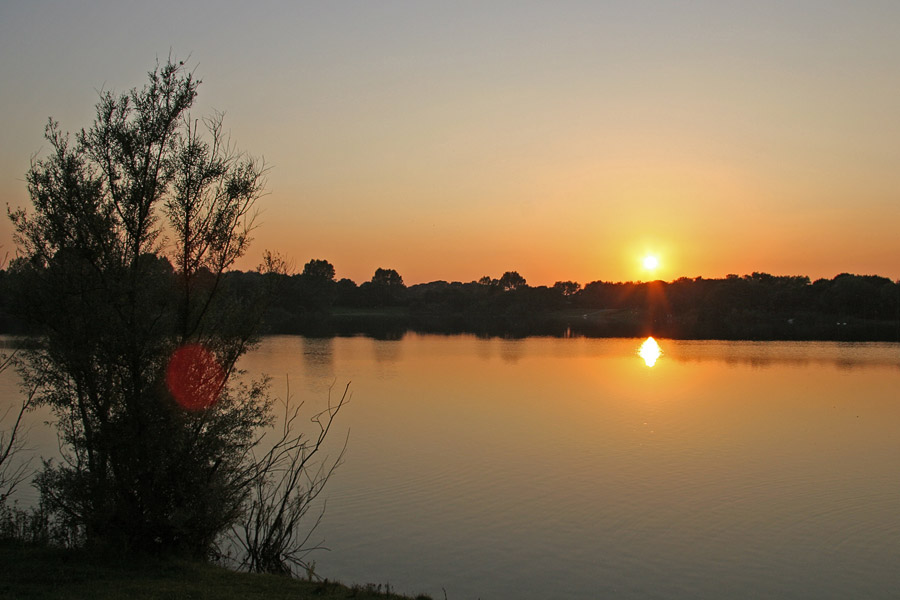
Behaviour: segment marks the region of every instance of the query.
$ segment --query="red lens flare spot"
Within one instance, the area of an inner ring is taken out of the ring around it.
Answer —
[[[184,408],[190,410],[201,410],[212,406],[218,399],[225,382],[225,373],[212,353],[199,344],[181,346],[173,354],[169,361],[166,372],[166,383],[175,400]]]

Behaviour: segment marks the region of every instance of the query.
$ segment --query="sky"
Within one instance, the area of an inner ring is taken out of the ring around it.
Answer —
[[[829,278],[841,272],[900,276],[900,2],[768,1],[454,1],[174,2],[0,0],[0,201],[13,208],[29,204],[24,178],[32,157],[48,150],[42,136],[48,116],[70,132],[89,126],[100,89],[121,92],[143,84],[149,70],[172,54],[203,80],[193,115],[222,111],[233,143],[271,166],[253,245],[238,267],[253,268],[267,249],[284,254],[299,272],[309,259],[326,259],[336,267],[337,277],[366,282],[377,268],[395,268],[408,284],[441,280],[466,282],[515,270],[532,285],[551,285],[556,281],[626,281],[766,272]],[[10,223],[0,222],[2,253],[15,256]],[[657,270],[642,267],[647,253],[659,257]]]

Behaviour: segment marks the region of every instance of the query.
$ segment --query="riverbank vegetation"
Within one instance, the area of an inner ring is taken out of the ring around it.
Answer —
[[[716,279],[682,278],[669,282],[591,282],[585,285],[565,280],[550,286],[531,286],[515,272],[465,283],[440,281],[406,286],[397,271],[380,268],[371,279],[358,285],[349,279],[334,279],[334,268],[325,260],[313,260],[298,274],[229,271],[228,281],[249,298],[262,289],[277,289],[261,323],[263,333],[325,336],[365,334],[384,338],[397,337],[408,331],[435,333],[473,333],[478,335],[516,337],[529,335],[609,337],[654,336],[687,339],[900,341],[900,284],[882,276],[843,274],[813,281],[804,276],[776,276],[760,272]],[[11,309],[19,275],[14,266],[0,273],[0,332],[24,333],[28,326],[13,317]]]
[[[592,282],[582,286],[578,282],[562,281],[550,286],[530,286],[515,272],[507,272],[498,279],[487,277],[468,283],[440,281],[406,287],[380,285],[376,278],[357,286],[347,280],[332,283],[328,295],[315,296],[319,302],[309,302],[310,292],[302,274],[288,279],[285,292],[267,316],[266,326],[270,332],[315,334],[372,332],[387,335],[405,330],[486,335],[522,336],[527,335],[618,337],[653,335],[661,337],[696,339],[879,340],[900,341],[900,285],[884,277],[843,274],[813,282],[806,276],[777,276],[761,273],[717,279],[683,278],[670,282]]]
[[[277,289],[263,318],[262,329],[264,333],[324,336],[365,334],[382,338],[397,337],[408,331],[428,333],[471,333],[483,336],[517,337],[531,335],[609,337],[629,337],[649,335],[679,339],[900,341],[900,284],[885,277],[842,273],[830,279],[811,280],[804,276],[777,276],[758,272],[715,279],[682,278],[669,282],[591,282],[585,285],[565,280],[550,286],[530,286],[516,271],[508,272],[496,279],[489,277],[467,283],[439,281],[408,286],[394,269],[378,269],[371,280],[358,284],[346,278],[336,280],[334,267],[324,260],[311,260],[300,274],[241,272],[228,272],[228,282],[249,298],[262,289]],[[27,326],[10,315],[19,276],[15,265],[0,274],[5,293],[0,294],[0,330],[7,333],[26,332]]]

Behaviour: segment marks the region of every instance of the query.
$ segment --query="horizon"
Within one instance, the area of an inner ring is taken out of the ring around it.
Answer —
[[[669,279],[652,278],[648,279],[619,280],[599,279],[584,281],[557,279],[549,283],[544,282],[534,283],[525,278],[527,287],[551,287],[556,283],[571,281],[580,284],[581,288],[592,283],[600,283],[616,285],[659,283],[671,284],[683,279],[690,280],[723,280],[733,276],[740,278],[750,277],[755,274],[766,275],[778,278],[784,277],[807,278],[810,285],[819,280],[826,280],[830,281],[840,276],[847,275],[854,277],[879,277],[888,279],[893,283],[900,284],[900,279],[895,279],[876,273],[859,273],[841,272],[829,277],[812,277],[808,275],[796,273],[792,274],[776,274],[757,270],[749,273],[729,273],[723,276],[716,277],[696,276],[679,276]],[[466,284],[479,283],[479,278],[468,280],[462,280],[439,278],[427,281],[408,282],[402,272],[397,272],[403,279],[403,284],[407,287],[437,283],[458,284]],[[349,279],[357,285],[370,281],[372,276],[358,280],[343,276],[336,271],[334,281]],[[290,276],[300,275],[303,269],[301,265],[286,273]],[[247,272],[254,269],[233,269],[233,271]],[[497,277],[490,276],[496,280],[505,273],[496,273]],[[327,260],[319,258],[310,260]]]
[[[86,7],[57,2],[0,6],[0,77],[4,82],[0,160],[0,199],[13,209],[30,205],[24,178],[31,158],[47,152],[42,130],[50,116],[70,133],[90,125],[99,89],[120,93],[142,85],[156,60],[182,59],[202,81],[193,117],[225,111],[225,126],[238,150],[263,158],[272,167],[253,246],[235,268],[254,269],[265,249],[281,253],[299,270],[310,259],[323,257],[334,265],[338,277],[367,282],[377,267],[395,269],[409,285],[441,280],[466,282],[517,270],[532,286],[560,282],[675,280],[681,277],[713,279],[750,272],[829,279],[844,273],[900,278],[900,171],[899,79],[894,62],[900,47],[893,25],[900,21],[900,5],[872,1],[851,5],[836,2],[762,3],[749,6],[669,2],[596,5],[573,2],[428,3],[220,5],[209,2],[123,6],[108,0]],[[0,248],[14,257],[10,222],[1,219]],[[641,262],[651,253],[660,263],[650,275]]]

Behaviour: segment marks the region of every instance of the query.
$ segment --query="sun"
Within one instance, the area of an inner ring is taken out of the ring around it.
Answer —
[[[657,256],[653,255],[646,255],[642,260],[643,267],[647,270],[652,271],[656,270],[659,266],[659,260]]]
[[[652,336],[649,337],[643,342],[638,351],[638,355],[645,361],[646,366],[653,367],[662,354],[662,351],[657,341]]]

